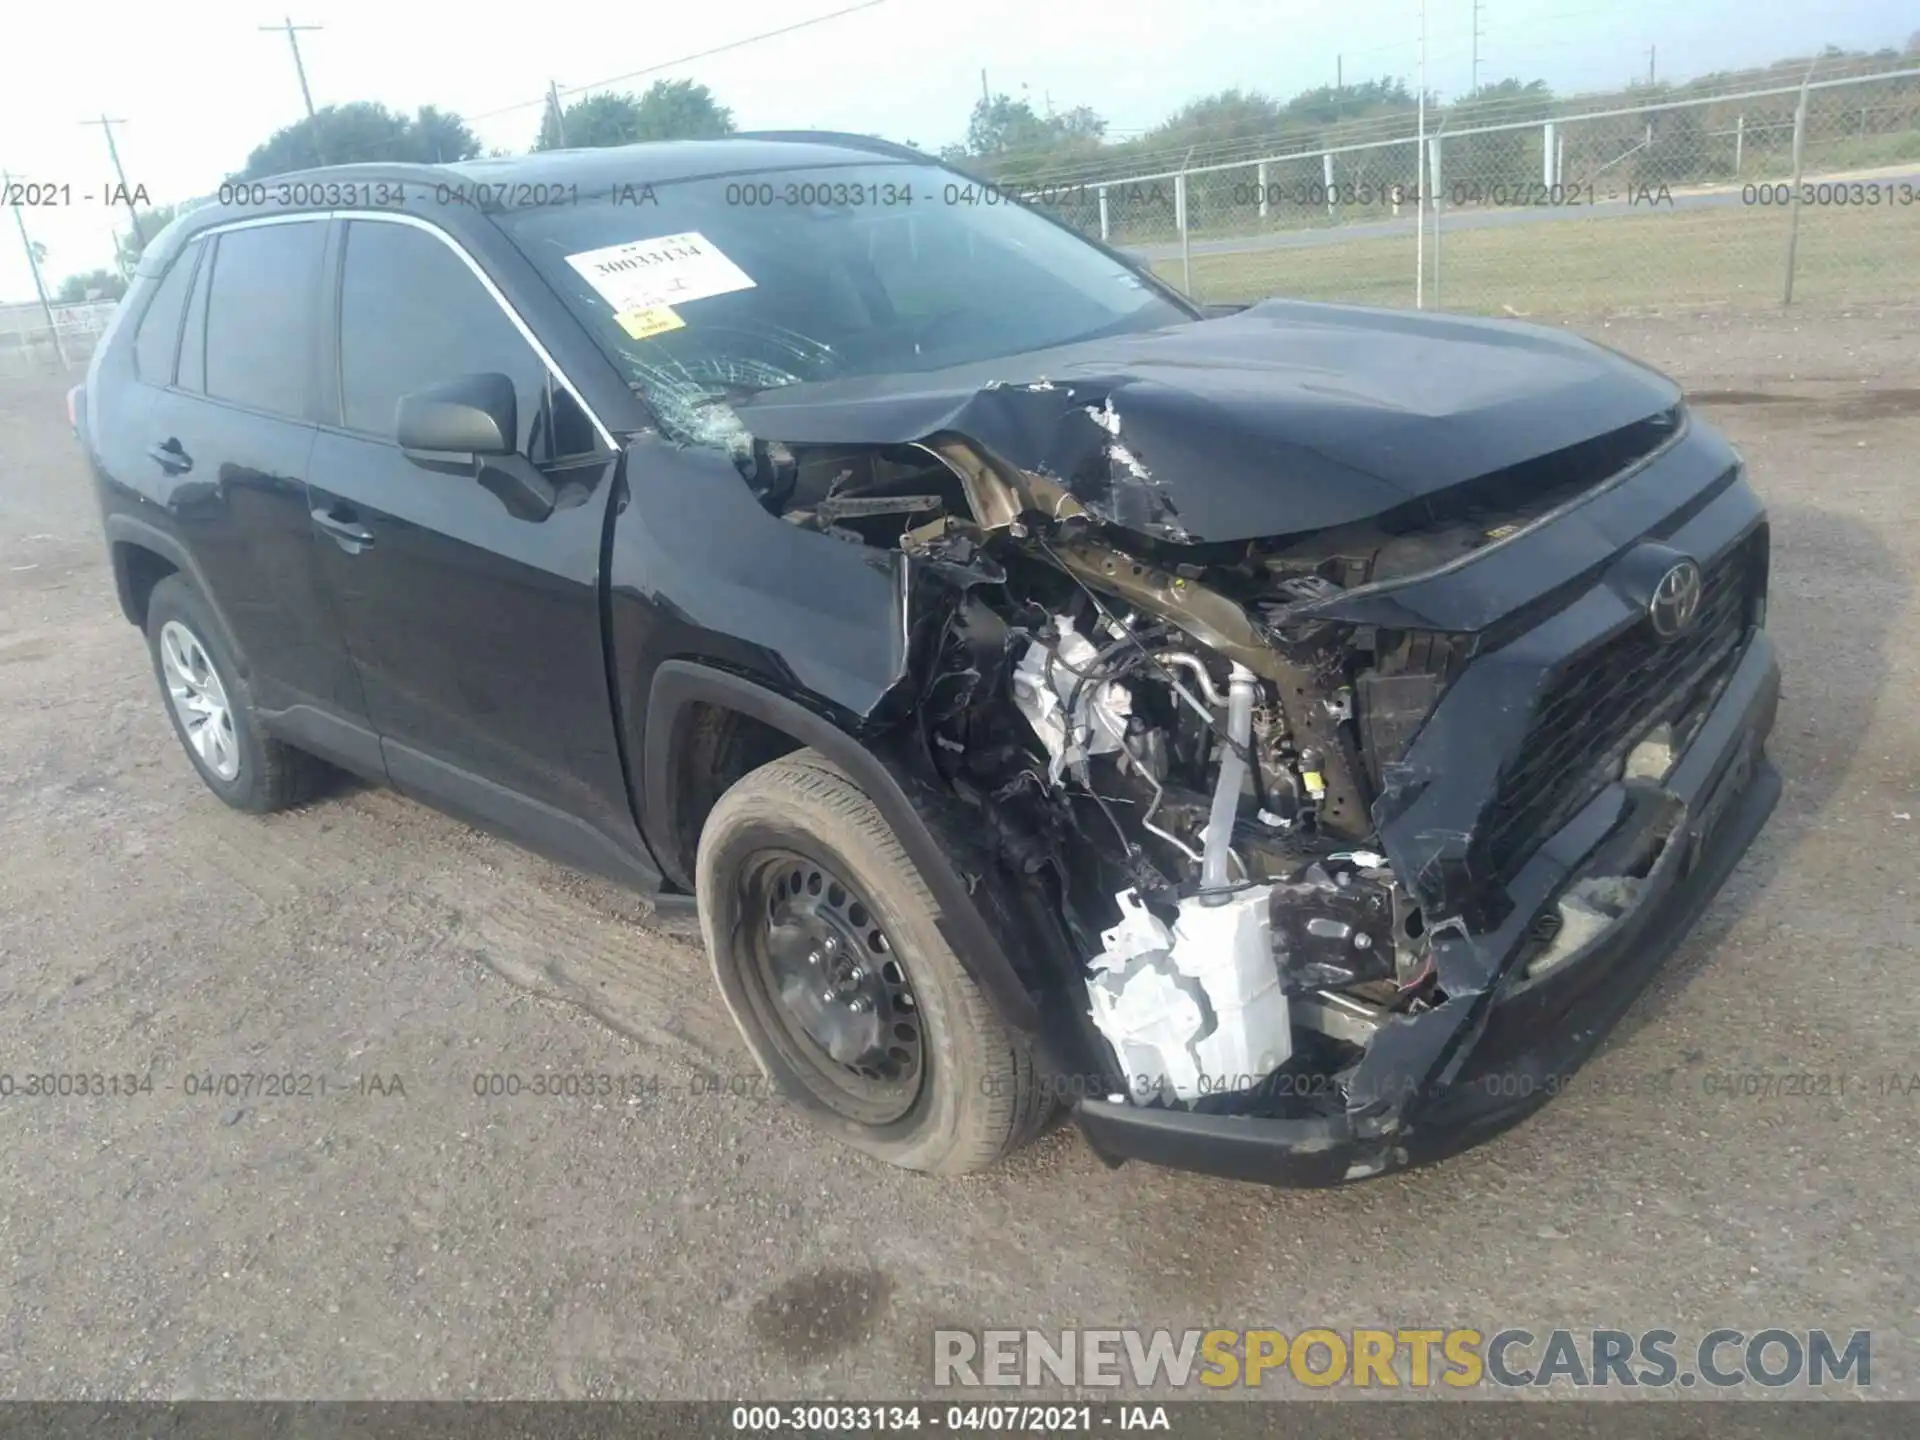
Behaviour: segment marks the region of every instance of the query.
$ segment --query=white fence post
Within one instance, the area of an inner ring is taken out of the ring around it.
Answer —
[[[1812,71],[1811,63],[1801,88],[1795,115],[1792,143],[1792,175],[1789,229],[1786,251],[1783,307],[1792,304],[1800,218],[1800,205],[1804,158],[1804,143],[1808,104],[1808,84]]]
[[[1431,181],[1433,220],[1433,275],[1432,292],[1434,305],[1437,309],[1441,304],[1441,201],[1443,177],[1442,164],[1442,139],[1438,133],[1429,138],[1429,166]]]
[[[1187,174],[1183,169],[1175,175],[1175,197],[1176,224],[1180,239],[1183,276],[1183,288],[1186,294],[1192,296],[1190,241],[1188,217],[1188,201]]]
[[[1563,193],[1577,183],[1582,191],[1619,166],[1633,167],[1636,156],[1643,157],[1668,112],[1697,111],[1711,104],[1721,115],[1729,104],[1735,109],[1734,150],[1730,160],[1737,185],[1746,172],[1746,104],[1762,105],[1755,123],[1762,145],[1755,162],[1759,174],[1777,174],[1781,167],[1773,157],[1773,135],[1779,127],[1795,130],[1798,151],[1796,173],[1803,173],[1811,130],[1810,91],[1816,87],[1809,74],[1800,85],[1773,86],[1730,93],[1651,101],[1641,96],[1624,97],[1634,103],[1551,118],[1539,116],[1447,131],[1459,137],[1502,135],[1501,150],[1507,152],[1537,128],[1543,150],[1538,174],[1546,185]],[[1261,232],[1278,223],[1305,223],[1305,216],[1293,217],[1275,192],[1285,193],[1285,175],[1299,173],[1312,155],[1283,150],[1283,140],[1276,136],[1273,152],[1263,156],[1250,147],[1237,158],[1191,170],[1192,151],[1171,170],[1133,178],[1097,172],[1083,183],[1097,191],[1100,239],[1129,245],[1142,237],[1120,241],[1110,202],[1112,184],[1161,186],[1172,178],[1181,285],[1194,293],[1191,182],[1194,174],[1222,175],[1257,170]],[[1415,134],[1385,132],[1388,138],[1369,138],[1341,146],[1322,141],[1321,164],[1328,222],[1336,225],[1347,217],[1335,186],[1339,156],[1350,156],[1353,174],[1371,173],[1385,155],[1390,174],[1402,175],[1397,158],[1405,146],[1415,149],[1415,172],[1426,187],[1418,192],[1421,203],[1429,192],[1435,196],[1434,260],[1431,269],[1417,257],[1416,304],[1421,301],[1427,279],[1439,290],[1444,257],[1441,247],[1446,212],[1439,195],[1447,187],[1437,130],[1423,124]],[[1903,98],[1920,89],[1920,63],[1907,63],[1904,68],[1818,82],[1817,88],[1836,91],[1842,116],[1859,106],[1846,104],[1857,94],[1880,93],[1857,88],[1901,82]],[[1228,213],[1209,214],[1208,248],[1200,258],[1260,248],[1269,235],[1220,225]],[[1801,216],[1790,214],[1783,302],[1793,304],[1798,286],[1797,245]],[[1687,183],[1710,179],[1714,173],[1711,149],[1698,151],[1700,137],[1690,132],[1685,137],[1697,147],[1685,166]],[[1766,106],[1799,94],[1794,121],[1782,126],[1766,118]],[[1383,189],[1383,204],[1395,218],[1404,218],[1405,185],[1393,182]],[[1574,122],[1589,126],[1570,158],[1567,143]],[[1163,236],[1152,247],[1162,268],[1172,258]],[[1904,109],[1893,118],[1887,133],[1898,134],[1907,115]],[[1416,251],[1424,250],[1426,225],[1419,224]],[[1749,282],[1727,279],[1731,289],[1751,289]],[[1573,159],[1577,180],[1567,181],[1569,158]],[[1434,142],[1431,161],[1421,138]],[[1709,129],[1706,135],[1721,138],[1730,132]],[[1476,168],[1463,150],[1463,164]],[[1569,251],[1568,264],[1581,258]],[[1335,289],[1347,282],[1337,278],[1332,283]]]

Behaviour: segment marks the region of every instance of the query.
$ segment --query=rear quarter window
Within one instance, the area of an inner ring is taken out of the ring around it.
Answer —
[[[203,261],[197,271],[187,305],[176,372],[176,388],[196,393],[204,393],[206,366],[206,302],[212,268],[212,261]]]
[[[186,302],[203,246],[196,244],[185,247],[158,282],[136,330],[133,354],[136,375],[144,382],[159,386],[173,385],[176,356]]]
[[[313,365],[315,298],[326,222],[315,220],[257,226],[224,232],[218,238],[205,319],[205,391],[210,397],[293,418],[305,417]]]

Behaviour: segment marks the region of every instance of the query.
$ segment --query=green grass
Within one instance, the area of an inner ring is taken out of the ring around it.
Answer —
[[[1452,310],[1535,315],[1721,306],[1735,308],[1775,306],[1781,303],[1789,222],[1784,210],[1732,207],[1575,220],[1559,220],[1447,233],[1442,240],[1437,303],[1434,298],[1432,236],[1428,235],[1429,305]],[[1410,235],[1295,249],[1193,257],[1193,293],[1207,302],[1242,302],[1275,295],[1366,304],[1412,305],[1415,241]],[[1795,301],[1856,304],[1920,298],[1920,204],[1870,209],[1802,207],[1795,274]],[[1158,272],[1179,284],[1182,267],[1177,259],[1156,264]]]
[[[1804,157],[1806,174],[1813,179],[1821,172],[1833,173],[1886,166],[1920,160],[1920,128],[1876,134],[1828,137],[1819,133],[1811,126]],[[1782,165],[1775,165],[1775,171],[1790,171],[1790,158]],[[1790,157],[1790,146],[1784,146],[1783,153]]]

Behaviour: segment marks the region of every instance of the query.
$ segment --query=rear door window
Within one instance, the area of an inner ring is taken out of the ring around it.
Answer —
[[[312,370],[315,299],[325,222],[314,220],[237,229],[219,235],[206,314],[205,386],[207,395],[258,410],[298,419],[305,417]]]
[[[174,384],[175,359],[188,294],[203,245],[193,244],[184,248],[159,282],[140,322],[134,345],[135,374],[144,382],[159,386]]]
[[[539,462],[592,447],[592,431],[570,396],[552,384],[546,365],[462,257],[435,235],[411,225],[358,220],[348,226],[339,314],[342,419],[346,428],[391,441],[395,433],[396,406],[402,396],[467,374],[500,373],[511,379],[515,387],[519,450]]]

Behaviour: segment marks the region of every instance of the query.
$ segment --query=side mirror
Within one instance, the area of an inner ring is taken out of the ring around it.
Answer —
[[[439,458],[412,457],[426,468],[470,474],[518,519],[544,521],[555,509],[556,495],[551,483],[517,448],[517,400],[512,380],[501,373],[468,374],[401,397],[396,408],[397,441],[405,451],[448,452],[468,458],[454,466]]]
[[[397,441],[405,449],[484,455],[514,454],[518,432],[516,394],[511,380],[501,373],[467,374],[401,397],[396,406]]]

